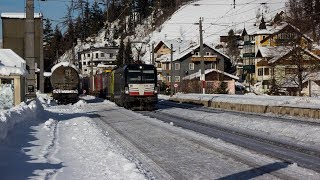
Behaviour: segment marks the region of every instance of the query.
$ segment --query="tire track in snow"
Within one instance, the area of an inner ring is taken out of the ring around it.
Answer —
[[[50,135],[51,139],[47,145],[44,149],[45,154],[44,155],[43,157],[47,160],[48,163],[52,164],[56,164],[61,163],[61,160],[55,157],[55,156],[59,150],[58,142],[59,126],[59,122],[56,120],[50,118],[49,120],[45,122],[45,128],[46,128],[50,131]],[[55,177],[57,173],[59,170],[55,169],[53,170],[48,170],[51,172],[46,172],[45,179],[55,179]]]

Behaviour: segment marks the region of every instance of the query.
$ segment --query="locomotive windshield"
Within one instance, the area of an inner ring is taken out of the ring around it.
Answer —
[[[126,83],[155,83],[156,76],[154,70],[128,70],[127,79],[128,82]]]

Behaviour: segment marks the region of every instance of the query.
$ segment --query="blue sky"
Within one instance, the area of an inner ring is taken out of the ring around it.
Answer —
[[[52,21],[53,26],[51,27],[54,28],[56,24],[56,23],[61,22],[61,18],[65,16],[67,7],[67,5],[69,5],[71,0],[45,0],[47,1],[34,0],[35,13],[36,12],[40,12],[43,14],[44,18],[48,18],[56,21]],[[13,12],[24,12],[25,10],[25,4],[26,0],[0,0],[0,13]],[[0,18],[0,39],[2,39],[2,22]],[[94,0],[89,0],[92,1]]]

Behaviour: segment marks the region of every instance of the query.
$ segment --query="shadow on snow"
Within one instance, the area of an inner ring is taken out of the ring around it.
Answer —
[[[242,180],[251,179],[256,177],[261,176],[265,174],[268,174],[281,169],[286,168],[288,167],[289,163],[283,162],[277,162],[269,164],[260,167],[251,169],[246,171],[244,171],[230,175],[217,179],[220,180],[235,180],[233,179]]]

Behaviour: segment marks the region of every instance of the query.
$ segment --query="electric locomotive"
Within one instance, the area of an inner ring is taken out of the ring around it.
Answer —
[[[152,110],[154,109],[156,104],[158,100],[157,72],[156,68],[152,65],[142,64],[129,64],[122,67],[119,67],[113,70],[110,77],[109,91],[108,95],[110,99],[116,103],[117,105],[122,106],[129,109]]]

